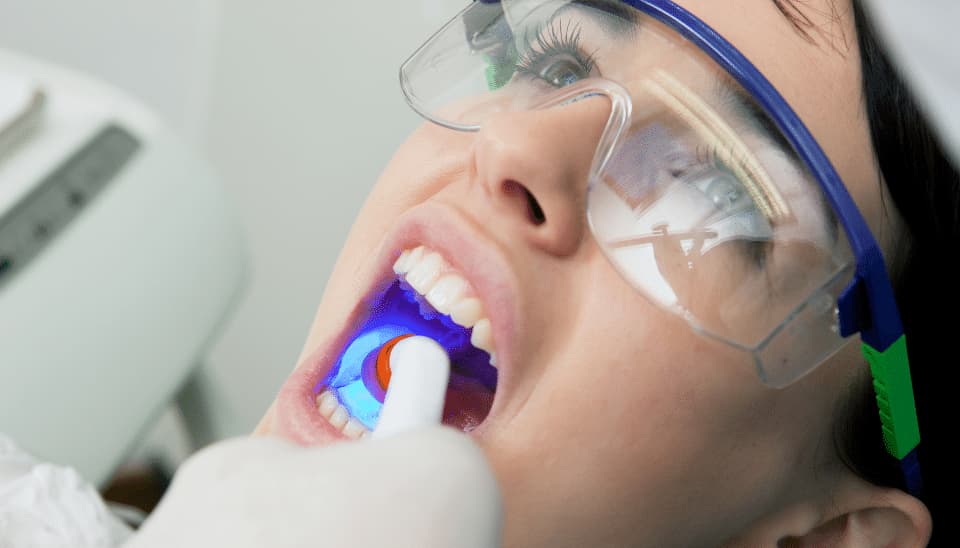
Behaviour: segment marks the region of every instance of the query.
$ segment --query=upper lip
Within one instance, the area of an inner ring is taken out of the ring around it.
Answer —
[[[484,237],[484,231],[467,216],[441,202],[431,201],[410,209],[399,217],[395,227],[384,240],[378,254],[381,273],[388,270],[401,252],[421,245],[440,254],[472,286],[483,306],[485,316],[490,320],[498,364],[498,394],[502,394],[517,371],[511,365],[517,352],[515,335],[518,315],[518,281],[503,252],[490,238]],[[495,398],[491,414],[496,412],[503,398]]]

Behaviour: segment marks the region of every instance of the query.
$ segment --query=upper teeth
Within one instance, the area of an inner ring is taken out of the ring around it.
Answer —
[[[449,316],[456,324],[472,329],[471,342],[475,347],[485,351],[491,355],[491,365],[496,366],[496,361],[490,320],[485,316],[482,305],[468,281],[453,270],[440,254],[420,246],[412,250],[405,250],[395,262],[394,271],[439,312]]]

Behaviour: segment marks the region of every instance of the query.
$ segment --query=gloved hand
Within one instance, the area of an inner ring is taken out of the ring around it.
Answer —
[[[181,466],[167,495],[142,528],[123,548],[220,547],[244,548],[343,547],[463,547],[490,548],[500,545],[500,499],[494,477],[479,448],[463,433],[439,426],[382,439],[338,444],[326,447],[304,448],[283,440],[268,438],[235,439],[213,445],[190,458]]]
[[[441,346],[424,337],[412,337],[397,343],[390,358],[393,375],[373,439],[324,447],[304,448],[279,439],[253,438],[222,442],[198,453],[181,466],[166,497],[126,548],[217,547],[246,548],[353,547],[488,548],[499,546],[501,510],[499,492],[492,472],[479,448],[465,434],[439,425],[449,371],[449,360]]]

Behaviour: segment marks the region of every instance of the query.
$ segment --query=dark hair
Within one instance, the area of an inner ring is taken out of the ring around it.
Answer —
[[[957,334],[950,321],[944,322],[939,319],[960,309],[960,292],[953,288],[960,280],[952,254],[960,250],[960,177],[880,42],[877,31],[859,0],[853,0],[853,10],[861,59],[863,98],[877,164],[897,210],[903,218],[907,233],[899,235],[891,274],[906,335],[921,436],[918,454],[924,481],[924,492],[921,497],[933,515],[934,538],[943,544],[949,536],[945,486],[957,483],[947,464],[946,436],[952,427],[947,391],[953,389],[951,378],[953,339]],[[848,467],[871,483],[904,488],[897,461],[885,453],[880,432],[877,405],[869,381],[857,385],[848,403],[847,422],[838,425],[835,437],[838,451]]]

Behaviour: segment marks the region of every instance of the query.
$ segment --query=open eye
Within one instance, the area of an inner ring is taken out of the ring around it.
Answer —
[[[571,59],[553,59],[545,66],[541,68],[537,76],[548,84],[555,87],[565,87],[589,76],[589,74],[583,66],[575,60]]]
[[[732,214],[752,207],[752,201],[741,183],[730,173],[721,170],[711,174],[712,179],[704,186],[703,191],[706,196],[720,212]]]
[[[565,87],[590,76],[594,69],[595,62],[592,56],[584,53],[581,49],[580,26],[556,24],[539,31],[534,39],[528,41],[528,46],[517,61],[516,70],[517,74],[533,78],[556,88]]]

